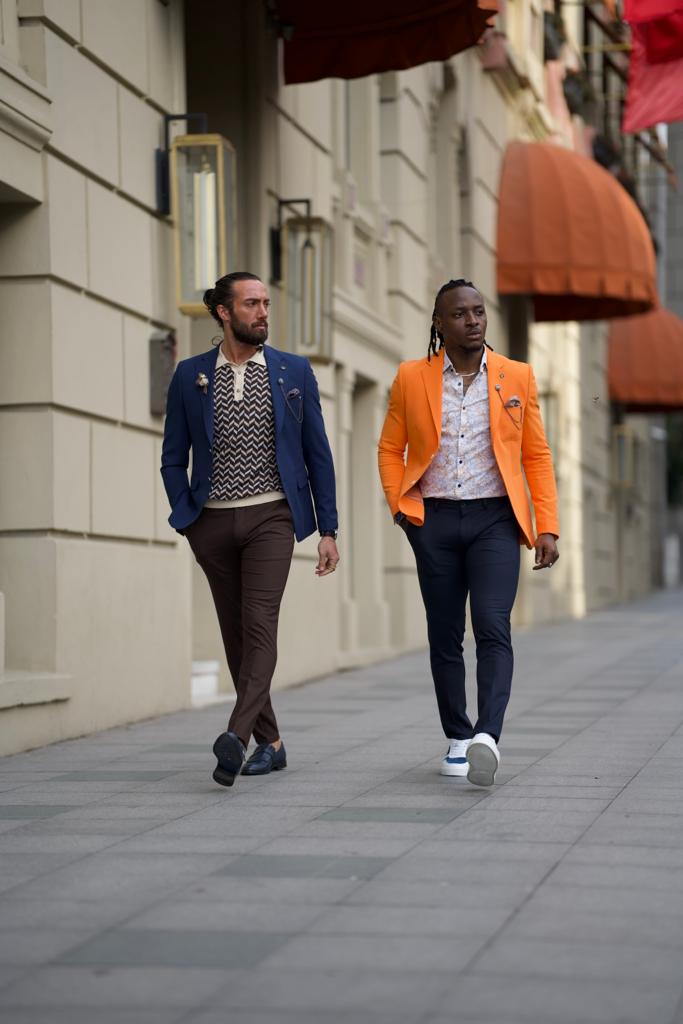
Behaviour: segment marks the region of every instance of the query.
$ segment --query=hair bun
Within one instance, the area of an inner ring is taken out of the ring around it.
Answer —
[[[209,288],[204,292],[203,301],[205,306],[210,310],[214,304],[215,288]]]

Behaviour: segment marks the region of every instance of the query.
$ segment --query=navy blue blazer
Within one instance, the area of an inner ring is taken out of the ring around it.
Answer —
[[[309,362],[306,358],[277,350],[267,345],[263,349],[269,376],[275,424],[277,464],[284,491],[292,513],[296,540],[301,540],[318,530],[337,530],[336,492],[333,460],[324,426],[317,383]],[[218,352],[217,348],[178,363],[169,388],[161,464],[161,473],[171,507],[170,525],[181,532],[199,516],[209,496],[211,478],[213,431],[213,381]],[[201,372],[208,378],[207,393],[196,381]],[[191,479],[187,473],[191,449],[192,453]]]

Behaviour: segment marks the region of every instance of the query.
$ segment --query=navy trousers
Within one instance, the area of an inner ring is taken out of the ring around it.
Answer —
[[[510,619],[518,584],[520,561],[519,528],[508,497],[466,500],[425,499],[425,524],[420,527],[407,523],[404,528],[415,555],[419,581],[427,618],[431,668],[444,735],[451,739],[469,739],[477,732],[486,732],[498,742],[510,693],[513,670]],[[478,720],[473,728],[466,709],[465,670],[462,645],[465,627],[465,610],[468,593],[477,660]]]

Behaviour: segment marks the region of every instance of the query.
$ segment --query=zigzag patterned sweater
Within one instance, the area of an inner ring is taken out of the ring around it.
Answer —
[[[235,400],[233,371],[229,363],[217,366],[214,379],[214,433],[210,500],[236,500],[283,489],[275,456],[275,433],[272,403],[267,367],[251,361],[246,365],[242,400]]]

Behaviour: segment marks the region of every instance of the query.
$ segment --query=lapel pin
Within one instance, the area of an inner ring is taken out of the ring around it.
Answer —
[[[279,385],[283,385],[284,383],[284,382],[283,378],[278,378],[277,382]]]
[[[501,372],[499,375],[500,380],[501,379],[504,379],[505,374]]]
[[[502,390],[501,389],[501,385],[500,384],[496,384],[495,386],[495,390],[498,391]]]

